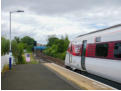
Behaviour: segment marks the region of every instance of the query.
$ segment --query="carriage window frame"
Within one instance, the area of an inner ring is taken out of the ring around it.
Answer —
[[[121,60],[121,56],[120,55],[118,56],[115,55],[115,49],[117,49],[118,48],[117,45],[118,44],[120,44],[121,46],[121,42],[116,42],[114,45],[114,51],[113,55],[114,53],[114,58],[120,58]],[[120,50],[121,50],[121,49],[120,48]],[[119,51],[118,50],[118,52],[119,52]],[[116,48],[116,47],[117,47],[117,48]]]
[[[104,58],[108,57],[108,53],[109,47],[108,43],[98,43],[100,44],[96,44],[95,52],[95,56],[98,57],[104,57]],[[106,49],[100,47],[104,47],[104,45]],[[105,53],[104,51],[105,49]],[[100,48],[100,49],[99,50],[99,48]]]

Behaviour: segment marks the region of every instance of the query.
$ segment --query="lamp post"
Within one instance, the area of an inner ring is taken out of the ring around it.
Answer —
[[[12,66],[12,54],[11,41],[11,17],[12,13],[23,12],[25,11],[22,10],[18,10],[16,11],[12,11],[8,12],[10,13],[10,45],[9,58],[9,70],[11,70]]]

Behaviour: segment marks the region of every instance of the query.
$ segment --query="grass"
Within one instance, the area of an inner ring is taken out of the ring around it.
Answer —
[[[27,53],[30,54],[30,62],[26,62],[26,64],[38,64],[39,63],[34,57],[32,53]],[[23,55],[23,56],[26,61],[25,56],[25,55]]]
[[[7,71],[9,70],[9,65],[4,65],[3,69],[2,70],[2,74]]]

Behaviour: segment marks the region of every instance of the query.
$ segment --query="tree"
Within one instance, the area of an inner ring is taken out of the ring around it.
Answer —
[[[52,36],[48,38],[48,42],[47,45],[48,47],[45,51],[44,49],[44,53],[50,56],[56,57],[62,59],[64,59],[66,54],[66,51],[68,47],[69,43],[68,36],[65,37],[65,39],[62,35],[61,39],[60,39],[55,36]]]
[[[64,47],[65,49],[63,50],[67,50],[69,43],[70,43],[67,35],[66,36],[64,40]]]
[[[5,39],[7,38],[1,37],[1,54],[4,55],[8,53],[9,53],[9,40]]]
[[[23,53],[24,45],[23,43],[16,43],[18,42],[14,39],[13,41],[12,39],[12,51],[13,55],[15,58],[17,63],[20,64],[24,63],[23,56],[22,58]]]
[[[18,51],[17,50],[18,54],[17,52],[18,56],[17,54],[18,62],[20,64],[24,63],[24,60],[22,55],[23,53],[23,48],[24,44],[23,43],[19,43],[17,47]]]
[[[26,36],[21,39],[18,37],[16,37],[11,41],[12,53],[18,64],[19,63],[20,64],[25,63],[25,62],[22,55],[23,55],[23,50],[26,49],[30,51],[31,51],[35,43],[34,39],[30,37]],[[9,43],[10,45],[9,41],[9,39],[8,41],[5,37],[1,37],[1,54],[4,55],[8,53],[9,53]]]
[[[15,39],[17,43],[21,43],[19,42],[21,41],[19,37],[15,37],[14,39]]]
[[[48,39],[48,43],[47,46],[52,46],[53,44],[57,44],[57,43],[59,39],[58,38],[54,36],[50,36]]]
[[[22,38],[21,41],[23,44],[24,42],[24,49],[26,49],[28,51],[32,51],[32,49],[34,46],[35,40],[32,38],[28,36],[26,36]]]
[[[61,53],[65,51],[65,47],[64,49],[65,45],[64,47],[65,44],[63,43],[65,43],[63,39],[60,39],[57,44],[58,46],[58,52]]]
[[[36,41],[34,39],[28,36],[26,36],[22,38],[21,41],[22,42],[27,44],[28,45],[34,45],[34,41]]]
[[[13,39],[11,43],[12,45],[12,53],[14,57],[17,57],[18,53],[17,51],[18,51],[17,45],[18,47],[17,42],[14,38],[14,41]]]

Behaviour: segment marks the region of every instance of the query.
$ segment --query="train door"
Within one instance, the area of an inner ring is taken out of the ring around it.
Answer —
[[[69,64],[73,63],[72,62],[72,56],[73,55],[69,54]]]
[[[86,52],[87,40],[83,40],[82,44],[81,57],[81,66],[84,71],[86,70],[85,63],[85,56]]]
[[[73,63],[72,62],[72,56],[69,52],[69,64]],[[70,52],[72,53],[73,52],[72,45],[71,46]]]

